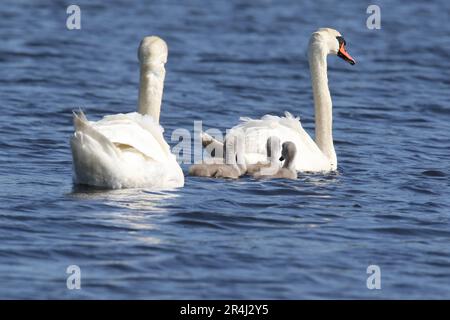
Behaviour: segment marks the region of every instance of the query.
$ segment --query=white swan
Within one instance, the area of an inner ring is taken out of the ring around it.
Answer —
[[[312,82],[315,110],[315,143],[302,127],[299,118],[294,118],[290,113],[286,112],[285,117],[267,115],[258,120],[247,118],[241,118],[241,123],[231,129],[225,140],[236,130],[243,130],[245,137],[245,157],[247,164],[253,164],[266,159],[266,142],[269,136],[276,136],[280,138],[281,142],[290,141],[294,142],[297,150],[301,153],[301,157],[296,157],[295,164],[296,170],[301,171],[319,172],[337,170],[337,159],[333,143],[332,128],[332,102],[328,86],[327,69],[327,55],[334,54],[339,56],[353,65],[355,61],[346,51],[346,42],[339,32],[333,29],[322,28],[312,34],[309,43],[308,56]],[[222,144],[203,132],[202,137],[203,146],[214,142],[214,148],[220,148]]]
[[[163,136],[163,129],[159,124],[159,120],[165,73],[164,65],[167,60],[167,45],[163,40],[154,36],[143,38],[139,47],[138,56],[140,64],[139,112],[124,114],[109,115],[96,122],[88,121],[82,112],[78,114],[74,113],[74,120],[75,132],[71,140],[75,183],[111,188],[147,187],[161,189],[179,187],[184,186],[184,176],[182,171]]]

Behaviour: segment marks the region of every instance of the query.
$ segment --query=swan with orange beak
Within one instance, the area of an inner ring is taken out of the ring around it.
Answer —
[[[253,119],[246,117],[242,117],[240,123],[231,129],[225,138],[225,143],[232,137],[235,130],[241,130],[245,137],[245,159],[247,167],[267,159],[266,150],[266,142],[269,137],[277,137],[281,144],[288,141],[294,143],[297,150],[301,150],[301,157],[296,157],[294,161],[295,169],[301,172],[328,172],[337,170],[338,163],[333,140],[333,113],[332,98],[329,90],[327,60],[327,56],[337,56],[355,66],[355,61],[346,50],[346,42],[341,34],[337,30],[329,28],[321,28],[311,34],[308,46],[308,60],[311,74],[312,92],[314,101],[315,123],[315,131],[314,140],[302,126],[300,119],[287,112],[283,116],[266,115],[259,119]],[[202,143],[205,147],[213,142],[214,149],[223,148],[223,143],[214,139],[206,134],[202,134]],[[309,104],[309,100],[305,102],[295,102],[295,105]],[[279,107],[274,105],[274,109]]]

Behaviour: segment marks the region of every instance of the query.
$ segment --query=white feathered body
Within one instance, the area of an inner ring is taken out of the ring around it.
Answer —
[[[88,121],[83,113],[74,114],[74,120],[75,132],[71,140],[71,145],[73,158],[74,178],[75,183],[115,189],[122,188],[144,187],[149,188],[166,189],[184,186],[184,175],[163,136],[163,128],[149,116],[133,112],[126,114],[109,115],[96,122]]]
[[[248,165],[257,163],[267,161],[266,143],[268,138],[272,136],[277,136],[280,140],[281,144],[287,141],[291,141],[296,144],[297,152],[295,163],[295,167],[297,171],[315,172],[321,172],[335,170],[335,166],[331,162],[322,152],[301,125],[299,118],[293,117],[290,113],[286,112],[285,117],[281,117],[270,115],[266,115],[259,119],[241,118],[241,123],[232,128],[228,134],[226,139],[230,136],[236,134],[237,130],[242,130],[245,137],[245,160]]]

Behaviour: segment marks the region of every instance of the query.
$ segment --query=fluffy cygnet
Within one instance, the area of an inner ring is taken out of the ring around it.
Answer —
[[[276,173],[272,174],[267,174],[263,171],[268,170],[264,168],[259,172],[254,175],[255,178],[274,179],[274,178],[291,179],[297,179],[297,173],[295,167],[295,159],[297,151],[295,144],[289,141],[282,144],[282,155],[279,160],[281,161],[285,160],[283,167],[279,169]]]
[[[267,161],[265,162],[260,162],[253,164],[247,165],[247,174],[252,175],[260,172],[264,168],[268,169],[267,174],[276,173],[280,167],[280,163],[278,159],[280,154],[281,145],[280,140],[277,136],[272,136],[267,139],[266,145]]]

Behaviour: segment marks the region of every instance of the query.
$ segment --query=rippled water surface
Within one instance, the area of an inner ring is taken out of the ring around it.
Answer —
[[[366,9],[370,2],[336,1],[147,1],[97,1],[76,1],[82,12],[81,31],[65,29],[67,1],[4,1],[0,2],[0,298],[397,298],[450,298],[450,202],[449,191],[450,105],[450,34],[448,1],[380,1],[382,30],[366,29]],[[314,121],[306,47],[310,33],[322,26],[336,27],[346,38],[348,49],[358,63],[353,67],[334,57],[329,57],[329,78],[334,107],[334,136],[340,168],[335,175],[301,175],[298,181],[255,181],[247,177],[235,182],[187,177],[184,189],[161,193],[149,190],[95,190],[73,186],[69,138],[73,131],[71,111],[81,106],[92,120],[111,114],[136,110],[138,80],[137,47],[143,35],[157,34],[166,40],[170,49],[161,120],[167,141],[175,128],[193,129],[193,121],[203,119],[203,127],[225,129],[237,123],[239,116],[259,117],[267,113],[280,114],[286,110],[301,116],[304,127],[313,134]],[[71,291],[66,288],[67,265],[79,265],[82,272],[82,289]],[[366,289],[366,267],[373,264],[381,266],[382,290]]]

